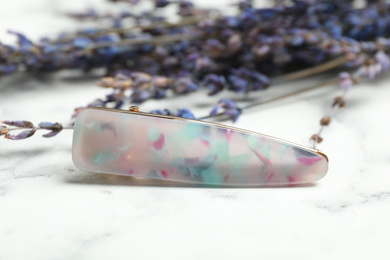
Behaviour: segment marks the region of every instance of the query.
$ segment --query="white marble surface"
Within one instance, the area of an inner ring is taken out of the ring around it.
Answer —
[[[327,177],[318,183],[306,187],[288,188],[253,188],[249,189],[167,186],[152,182],[142,182],[129,178],[101,175],[83,172],[75,168],[71,160],[71,131],[52,139],[44,139],[37,136],[18,143],[0,139],[0,259],[258,259],[389,259],[388,246],[390,227],[390,159],[389,148],[390,76],[383,76],[375,81],[359,85],[351,91],[346,108],[338,112],[332,124],[325,132],[325,142],[320,147],[330,157],[330,169]],[[93,86],[93,78],[78,80],[75,74],[60,73],[56,75],[34,77],[21,75],[0,80],[0,119],[27,119],[37,123],[41,121],[68,121],[73,108],[105,94],[106,91]],[[303,144],[308,144],[307,138],[318,129],[318,120],[327,112],[333,97],[340,94],[335,87],[326,88],[262,107],[241,117],[236,126],[272,135]],[[35,0],[3,1],[0,11],[0,31],[14,29],[30,33],[32,37],[76,26],[55,12],[88,5],[85,1]],[[193,110],[201,115],[206,111],[202,104],[215,102],[198,95]],[[147,103],[143,109],[173,106],[168,100],[160,103]],[[185,104],[185,100],[178,100],[177,108]],[[319,79],[303,82],[310,85]],[[2,33],[1,38],[12,39]]]

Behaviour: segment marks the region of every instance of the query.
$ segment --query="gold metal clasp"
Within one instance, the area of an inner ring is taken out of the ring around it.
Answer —
[[[129,109],[129,111],[134,112],[139,112],[139,107],[137,106],[130,106]]]

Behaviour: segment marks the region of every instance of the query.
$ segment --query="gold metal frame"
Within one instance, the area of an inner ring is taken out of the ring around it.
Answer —
[[[178,117],[161,115],[141,112],[134,107],[130,107],[130,110],[122,110],[110,108],[100,107],[96,107],[95,110],[100,110],[113,112],[129,114],[147,116],[151,117],[169,119],[182,121],[186,122],[190,122],[217,127],[228,129],[245,133],[262,137],[278,142],[286,143],[293,146],[315,153],[321,156],[329,163],[329,160],[326,154],[325,154],[319,150],[308,147],[278,138],[271,136],[239,128],[212,122],[184,118]]]

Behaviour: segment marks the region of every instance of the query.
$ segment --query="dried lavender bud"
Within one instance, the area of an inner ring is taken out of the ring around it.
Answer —
[[[320,125],[323,126],[328,126],[330,124],[331,120],[331,118],[327,116],[323,117],[320,121]]]
[[[155,6],[157,8],[163,8],[169,5],[170,3],[170,1],[166,0],[154,0]]]
[[[374,64],[367,66],[364,67],[365,70],[363,74],[370,79],[373,79],[381,72],[382,68],[380,64],[376,63],[377,64]]]
[[[171,78],[166,77],[162,76],[156,76],[154,77],[153,78],[153,82],[156,87],[162,89],[167,89],[171,87],[172,87],[173,83],[173,79]]]
[[[253,52],[257,58],[261,58],[263,57],[270,52],[271,49],[269,45],[259,44],[255,46],[252,49]]]
[[[172,116],[176,114],[172,111],[167,109],[162,110],[158,109],[157,110],[153,110],[148,113],[155,114],[168,116]]]
[[[9,75],[15,72],[16,72],[17,68],[17,66],[13,64],[6,64],[4,65],[0,65],[0,76]]]
[[[252,3],[248,1],[239,1],[238,5],[240,9],[240,10],[244,10],[247,9],[252,8]]]
[[[1,128],[0,129],[0,136],[7,134],[10,130],[11,129],[9,129],[4,126]]]
[[[113,88],[114,86],[115,81],[113,77],[105,77],[103,78],[99,81],[95,83],[98,86],[106,88]]]
[[[193,68],[196,73],[201,74],[206,74],[214,71],[216,66],[216,63],[211,59],[207,56],[202,56],[204,57],[200,57],[195,60]]]
[[[108,1],[116,3],[114,2],[121,2],[128,3],[134,5],[138,4],[140,1],[141,0],[108,0]]]
[[[247,92],[247,87],[248,89],[249,82],[243,78],[240,77],[235,75],[230,75],[229,78],[230,85],[229,86],[229,90],[231,90],[238,93]]]
[[[345,106],[345,102],[343,97],[336,97],[334,100],[333,105],[332,103],[332,107],[333,107],[337,106],[341,108]]]
[[[78,20],[95,19],[99,18],[99,16],[96,10],[92,8],[89,8],[84,11],[78,12],[68,12],[66,15],[70,17]]]
[[[207,40],[204,46],[204,50],[211,58],[215,58],[214,59],[222,56],[225,50],[225,46],[219,41],[215,39],[211,39]]]
[[[190,119],[195,119],[194,115],[193,114],[190,110],[186,108],[181,108],[183,109],[178,109],[178,112],[176,114],[177,117],[180,117]]]
[[[106,102],[100,99],[98,99],[96,100],[84,107],[78,107],[74,109],[74,113],[72,114],[71,118],[74,118],[73,119],[77,117],[79,113],[80,113],[84,110],[88,108],[101,107],[105,106]],[[111,95],[108,95],[108,99],[109,97]]]
[[[134,91],[131,95],[131,101],[132,103],[136,103],[138,104],[143,102],[151,98],[152,98],[152,93],[148,90],[136,90],[138,91]]]
[[[236,122],[241,114],[242,112],[242,110],[238,107],[236,103],[230,100],[226,99],[221,99],[218,104],[218,105],[215,106],[210,113],[210,116],[214,116],[217,115],[219,110],[222,109],[223,109],[222,115],[223,114],[229,116],[231,119],[232,117],[233,122]]]
[[[208,74],[204,79],[202,83],[202,85],[206,87],[211,92],[207,93],[210,95],[214,95],[220,92],[225,88],[227,83],[226,82],[225,78],[222,76],[214,74]]]
[[[195,119],[194,115],[193,114],[190,110],[186,108],[181,108],[183,109],[178,109],[176,113],[173,111],[168,109],[162,110],[154,110],[150,111],[150,113],[155,114],[163,115],[168,116],[173,116],[185,118],[190,119]]]
[[[340,83],[339,81],[339,86],[344,89],[346,90],[350,89],[353,85],[354,83],[351,74],[346,72],[341,72],[339,75]]]
[[[238,93],[242,92],[246,92],[247,93],[251,91],[263,90],[269,86],[270,82],[269,78],[262,74],[256,71],[252,71],[245,68],[241,68],[237,69],[231,69],[232,73],[229,77],[230,86],[229,89],[233,91]]]
[[[383,71],[384,70],[389,70],[390,66],[390,60],[388,55],[387,55],[382,51],[378,51],[375,55],[375,59],[377,63],[381,65]]]
[[[180,0],[179,3],[179,9],[178,14],[181,16],[193,16],[194,14],[195,9],[194,8],[194,4],[192,2],[185,0]]]
[[[352,80],[355,85],[360,83],[360,78],[358,77],[352,77]]]
[[[95,83],[97,85],[106,88],[122,88],[126,89],[130,88],[133,84],[133,80],[127,77],[126,77],[122,74],[118,74],[114,77],[105,77],[103,78],[99,81]]]
[[[32,47],[32,41],[29,40],[24,34],[17,32],[9,30],[8,33],[17,36],[18,41],[17,41],[19,46],[24,48],[25,50],[25,51],[30,47]]]
[[[317,143],[321,143],[323,140],[324,139],[317,134],[313,134],[315,135],[311,136],[310,140],[311,140]]]
[[[53,130],[46,134],[43,134],[42,137],[46,138],[50,138],[56,136],[59,132],[60,134],[61,130]]]
[[[185,77],[183,77],[176,80],[174,85],[173,90],[176,94],[185,94],[199,90],[198,89],[198,85],[193,82],[191,78]]]
[[[42,122],[38,124],[39,127],[43,129],[58,131],[61,131],[63,128],[61,124],[57,123],[46,122]]]
[[[14,140],[20,140],[28,138],[32,136],[37,131],[35,130],[27,130],[23,131],[17,135],[12,135],[9,133],[5,135],[6,140],[7,139]]]
[[[134,82],[134,86],[137,87],[144,86],[144,84],[150,84],[152,79],[152,76],[146,73],[142,72],[134,72],[130,74],[130,76]]]
[[[229,37],[227,45],[230,53],[232,54],[236,54],[241,49],[243,44],[242,40],[241,35],[236,33],[237,34],[233,34]]]
[[[1,123],[12,126],[14,126],[22,128],[26,127],[29,128],[33,128],[33,124],[31,122],[27,121],[12,121],[4,120],[6,121],[2,121]]]

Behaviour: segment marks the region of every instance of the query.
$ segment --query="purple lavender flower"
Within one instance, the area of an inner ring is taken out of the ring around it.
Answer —
[[[237,53],[242,47],[243,45],[242,39],[240,34],[234,33],[236,34],[233,34],[229,37],[227,45],[230,52],[233,54]]]
[[[9,29],[8,33],[12,34],[16,36],[17,36],[18,40],[18,41],[19,46],[30,46],[28,47],[32,46],[32,41],[29,40],[24,34],[20,33],[10,30]]]
[[[0,123],[10,126],[14,126],[14,128],[10,128],[6,126],[0,126],[0,136],[4,135],[4,138],[12,140],[20,140],[28,138],[32,136],[38,130],[51,130],[42,136],[46,138],[52,137],[56,135],[64,129],[62,125],[58,123],[42,122],[38,124],[38,127],[34,126],[30,121],[13,121],[5,120]],[[11,134],[11,131],[19,131],[19,133],[15,135]],[[68,127],[65,129],[72,129],[72,127]],[[21,133],[20,130],[24,130]]]
[[[100,99],[96,99],[96,100],[87,105],[88,106],[82,107],[78,107],[74,109],[74,113],[73,113],[71,118],[73,119],[77,117],[79,113],[80,113],[84,110],[88,108],[100,107],[104,107],[105,106],[105,102],[104,101]]]
[[[152,76],[146,73],[140,72],[134,72],[130,74],[130,76],[134,83],[134,87],[137,88],[141,87],[139,86],[143,86],[146,84],[150,84],[152,80]]]
[[[141,0],[109,0],[107,1],[114,2],[123,2],[128,3],[134,5],[138,4],[140,1]]]
[[[151,114],[155,114],[169,116],[173,116],[185,118],[190,119],[195,119],[195,118],[193,114],[189,109],[185,108],[180,108],[182,109],[178,109],[176,113],[174,111],[167,109],[162,110],[158,109],[159,110],[154,110],[150,111]]]
[[[262,90],[269,86],[270,82],[269,78],[259,72],[246,69],[247,68],[240,68],[238,69],[231,69],[232,73],[229,77],[230,86],[230,90],[239,93],[245,92],[246,93],[253,91]]]
[[[258,23],[259,15],[258,17],[255,13],[255,10],[251,8],[249,8],[244,10],[243,10],[238,17],[240,26],[242,30],[248,30],[254,27]]]
[[[293,46],[295,47],[298,46],[302,45],[304,42],[304,38],[301,32],[296,32],[291,36],[290,41],[289,43]]]
[[[71,17],[75,19],[81,20],[90,19],[95,19],[99,17],[99,16],[98,12],[94,9],[93,8],[89,8],[84,11],[80,12],[69,12],[68,11],[67,16]]]
[[[55,136],[61,132],[62,131],[58,131],[52,130],[54,131],[51,131],[48,133],[42,135],[42,137],[46,138],[50,138]]]
[[[57,123],[46,122],[42,122],[38,124],[39,127],[43,129],[52,130],[62,130],[63,128],[61,124]]]
[[[375,59],[381,66],[383,70],[388,70],[390,66],[390,61],[389,56],[382,51],[378,51],[375,55]]]
[[[13,121],[5,120],[0,122],[3,124],[5,124],[11,126],[15,126],[21,128],[32,128],[33,126],[33,124],[29,121]]]
[[[34,130],[27,130],[23,131],[16,135],[13,135],[9,133],[4,136],[6,139],[15,140],[20,140],[28,138],[32,136],[37,131],[33,129]]]
[[[207,19],[202,20],[198,23],[198,27],[202,28],[202,30],[206,31],[204,32],[210,33],[214,32],[215,28],[215,22],[216,24],[215,20],[209,18],[205,18]]]
[[[370,79],[374,79],[382,70],[382,68],[380,64],[378,63],[374,64],[372,64],[365,67],[365,75]]]
[[[141,103],[151,98],[152,97],[152,93],[148,90],[141,90],[137,91],[134,91],[131,95],[131,99],[132,103]]]
[[[161,115],[168,115],[168,112],[165,110],[155,109],[157,110],[153,110],[148,113],[154,114]]]
[[[51,130],[50,132],[43,135],[41,135],[45,138],[50,138],[55,136],[63,130],[63,126],[61,124],[57,123],[45,122],[40,122],[38,126],[42,129]]]
[[[252,4],[248,1],[239,1],[238,5],[240,9],[240,10],[244,10],[250,8],[252,8]]]
[[[8,75],[13,73],[17,70],[17,66],[16,66],[13,64],[8,64],[4,65],[0,65],[0,76],[4,75]]]
[[[215,63],[207,56],[202,56],[204,57],[200,57],[195,60],[195,66],[194,70],[199,73],[206,73],[211,72],[214,68],[215,67]]]
[[[72,44],[73,42],[73,46],[77,48],[83,49],[87,47],[88,45],[93,43],[89,38],[85,37],[76,37],[78,38],[74,38]]]
[[[353,82],[351,74],[346,72],[341,72],[339,75],[339,80],[340,78],[339,85],[340,87],[346,90],[350,89],[353,85]]]
[[[153,83],[157,88],[162,89],[169,89],[173,84],[173,80],[174,79],[163,76],[154,76],[153,79]]]
[[[211,91],[207,94],[210,95],[214,95],[222,91],[226,86],[226,81],[224,76],[220,75],[212,74],[208,74],[204,79],[202,85]]]
[[[154,0],[155,6],[155,7],[159,8],[163,8],[170,4],[170,1],[166,0]]]
[[[180,0],[179,3],[179,9],[178,14],[181,16],[190,16],[194,15],[194,5],[191,1],[185,0]]]
[[[163,89],[157,89],[154,91],[154,95],[153,98],[156,99],[161,99],[165,98],[167,94],[167,90]]]
[[[226,27],[231,29],[236,28],[239,24],[239,22],[236,17],[232,16],[220,16],[217,21],[220,28],[221,27]]]
[[[186,108],[181,108],[183,109],[178,109],[177,113],[176,114],[177,117],[180,117],[190,119],[195,119],[194,115],[193,114],[190,110]]]
[[[221,56],[223,54],[225,47],[221,42],[215,39],[211,39],[207,40],[204,46],[204,49],[207,54],[212,58],[217,58]]]
[[[194,83],[192,79],[188,77],[182,77],[178,79],[175,82],[174,86],[173,91],[178,94],[186,94],[198,90],[198,85]]]
[[[247,92],[248,86],[249,84],[247,80],[239,76],[235,75],[230,75],[229,78],[229,90],[231,90],[237,93],[240,93]]]
[[[219,110],[222,109],[224,109],[223,110],[222,114],[226,115],[233,119],[234,124],[238,119],[242,112],[242,109],[239,108],[236,103],[230,100],[226,99],[221,99],[218,104],[218,105],[215,106],[210,113],[210,116],[214,116],[217,115]]]
[[[254,46],[252,50],[254,54],[258,57],[262,57],[269,53],[271,49],[269,45],[257,45],[255,46]]]
[[[123,97],[118,99],[117,99],[114,106],[115,109],[119,109],[123,106],[125,102],[125,98]]]

